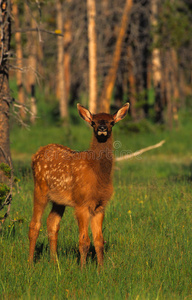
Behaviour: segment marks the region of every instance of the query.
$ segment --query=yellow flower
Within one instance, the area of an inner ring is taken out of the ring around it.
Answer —
[[[128,214],[131,214],[132,213],[130,209],[128,212]]]
[[[58,29],[54,31],[56,32],[54,33],[58,34],[62,34],[61,30]]]

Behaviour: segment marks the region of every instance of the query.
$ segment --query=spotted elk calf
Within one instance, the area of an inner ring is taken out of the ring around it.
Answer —
[[[29,237],[30,244],[29,261],[33,262],[34,251],[41,224],[41,219],[45,208],[49,201],[52,202],[52,209],[47,220],[48,238],[49,238],[51,258],[55,261],[56,255],[57,241],[60,222],[66,206],[74,207],[79,229],[79,248],[81,259],[81,267],[85,264],[88,251],[89,251],[90,241],[88,234],[88,227],[90,221],[98,263],[99,265],[103,265],[103,261],[104,241],[102,231],[102,226],[105,208],[113,193],[112,175],[113,165],[113,150],[112,127],[126,116],[129,106],[128,102],[113,115],[102,113],[93,115],[85,108],[79,104],[77,105],[78,111],[80,116],[93,127],[93,133],[92,142],[89,150],[81,152],[74,151],[67,147],[56,144],[50,144],[39,149],[32,159],[32,164],[34,179],[34,207],[32,219],[30,224]]]

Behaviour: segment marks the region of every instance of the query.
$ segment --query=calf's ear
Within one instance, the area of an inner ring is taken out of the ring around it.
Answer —
[[[116,123],[123,119],[127,114],[129,107],[130,106],[129,103],[127,103],[121,108],[113,115],[114,121]]]
[[[81,118],[90,124],[92,123],[92,119],[93,117],[89,110],[84,107],[78,103],[77,106],[78,111]]]

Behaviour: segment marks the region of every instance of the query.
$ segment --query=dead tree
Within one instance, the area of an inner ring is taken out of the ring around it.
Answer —
[[[9,86],[9,63],[8,61],[10,48],[11,30],[10,6],[10,1],[6,0],[2,0],[0,7],[0,35],[1,39],[0,46],[0,145],[2,149],[0,152],[0,163],[6,163],[5,155],[2,153],[4,152],[7,157],[11,157],[10,151],[9,130],[9,117],[11,101]],[[0,170],[0,182],[8,180]]]

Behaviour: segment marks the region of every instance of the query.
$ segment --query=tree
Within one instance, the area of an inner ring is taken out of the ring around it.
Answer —
[[[109,113],[110,107],[110,101],[115,82],[116,77],[117,75],[117,71],[119,63],[121,52],[123,40],[124,40],[130,13],[132,6],[132,0],[126,0],[126,2],[121,22],[121,25],[119,29],[119,33],[117,38],[114,52],[112,61],[111,66],[107,75],[105,79],[104,86],[100,97],[100,101],[99,103],[100,107],[100,111],[104,112]]]
[[[57,63],[58,75],[57,90],[57,94],[59,98],[60,111],[60,115],[61,119],[64,119],[68,117],[68,108],[66,94],[65,80],[64,69],[64,44],[63,37],[59,35],[58,34],[57,41]],[[60,0],[57,0],[56,4],[57,18],[57,29],[59,33],[63,33],[63,13],[62,4]]]
[[[20,111],[20,115],[22,119],[24,119],[26,115],[25,110],[23,105],[25,104],[25,99],[22,74],[23,62],[23,54],[21,42],[21,34],[20,32],[16,32],[15,34],[16,50],[16,65],[17,69],[16,76],[17,80],[18,100],[21,106]],[[19,19],[18,8],[18,1],[14,0],[12,6],[12,11],[14,19],[14,21],[16,29],[19,29],[20,25]]]
[[[191,94],[190,90],[186,93],[183,88],[187,86],[188,77],[190,82],[191,75],[186,75],[191,73],[190,63],[191,59],[192,34],[190,6],[189,7],[185,1],[177,0],[179,1],[171,0],[169,1],[162,1],[161,8],[157,13],[156,17],[156,21],[153,27],[153,34],[155,43],[154,48],[157,48],[160,54],[161,74],[160,79],[162,100],[161,98],[161,106],[163,110],[166,108],[166,118],[168,127],[171,129],[174,122],[177,126],[178,120],[178,114],[177,112],[178,108],[184,104],[184,100],[188,93]],[[185,79],[182,77],[185,73]]]
[[[71,57],[70,46],[72,41],[71,26],[72,21],[71,19],[70,10],[71,0],[67,0],[66,2],[67,6],[65,11],[64,20],[64,71],[65,89],[65,94],[67,105],[69,102],[70,91],[71,83]]]
[[[28,69],[27,80],[26,85],[30,100],[30,111],[31,109],[30,120],[33,125],[34,124],[36,119],[37,114],[36,93],[36,80],[37,60],[37,33],[34,31],[30,31],[32,32],[27,32],[27,38],[28,58]],[[31,8],[29,7],[28,3],[25,3],[25,16],[28,29],[29,28],[33,28],[33,29],[37,28],[36,15],[36,11],[32,12]]]
[[[10,0],[2,0],[0,8],[0,23],[1,29],[0,34],[1,40],[0,38],[1,43],[0,52],[0,163],[7,163],[7,157],[11,157],[10,151],[9,130],[9,120],[11,100],[10,92],[9,87],[9,64],[8,60],[10,47],[11,31],[10,5]],[[0,171],[0,182],[7,181],[7,179],[4,175],[4,173]]]
[[[95,0],[87,0],[87,5],[88,25],[88,38],[89,58],[89,108],[92,113],[96,113],[97,111],[97,47],[96,32],[95,23],[96,13]]]
[[[163,121],[163,117],[162,113],[163,109],[161,91],[162,93],[162,70],[161,59],[160,50],[157,46],[158,35],[154,32],[153,37],[153,42],[154,46],[152,50],[152,75],[153,85],[155,93],[155,102],[156,120],[157,122],[161,122]],[[158,22],[158,18],[159,0],[155,0],[151,1],[151,23],[154,28],[156,27]]]
[[[129,45],[128,48],[128,57],[129,61],[128,66],[128,72],[129,90],[129,100],[131,104],[130,108],[131,110],[131,115],[134,121],[136,118],[136,111],[135,106],[136,102],[135,98],[136,98],[136,82],[134,71],[134,64],[133,51],[131,45]]]
[[[37,33],[35,32],[31,32],[31,36],[29,41],[30,45],[28,61],[29,73],[29,81],[30,93],[31,115],[30,119],[32,124],[34,124],[36,119],[37,113],[36,94],[36,80],[37,60]],[[31,18],[31,27],[34,28],[36,27],[36,22],[33,16]]]
[[[163,121],[167,112],[170,116],[167,120],[174,119],[174,111],[185,104],[186,95],[191,93],[191,66],[192,40],[191,36],[192,28],[191,13],[192,5],[186,0],[153,0],[133,0],[116,0],[112,1],[106,0],[87,0],[79,3],[74,0],[58,1],[53,2],[27,1],[30,12],[28,16],[28,24],[23,23],[27,13],[19,16],[19,24],[14,27],[23,34],[22,39],[22,45],[26,46],[27,40],[31,40],[34,33],[33,44],[38,44],[38,37],[42,37],[41,45],[35,52],[36,62],[32,68],[23,62],[23,66],[33,69],[34,80],[35,84],[31,84],[34,93],[38,74],[42,74],[41,81],[43,89],[48,96],[57,90],[61,119],[68,115],[68,106],[81,99],[82,105],[88,105],[90,110],[94,112],[96,107],[99,111],[109,111],[112,95],[114,95],[114,107],[118,107],[119,103],[128,99],[131,103],[131,117],[135,121],[145,117],[156,117],[156,121]],[[29,51],[24,50],[28,47],[23,47],[23,57],[28,59],[29,55],[33,53],[32,47],[28,45]],[[14,0],[14,4],[20,4],[18,11],[22,12],[24,4],[21,0]],[[39,60],[44,68],[40,71]],[[31,18],[37,21],[31,25]],[[35,13],[36,10],[40,12],[36,17]],[[53,72],[58,65],[58,72]],[[31,81],[27,77],[27,85]],[[57,35],[58,43],[54,42]],[[164,60],[169,56],[168,63]],[[27,93],[31,94],[31,87]],[[13,45],[17,46],[17,40]],[[171,78],[171,82],[165,78]],[[178,97],[181,101],[175,101]],[[39,17],[41,22],[37,22]]]

